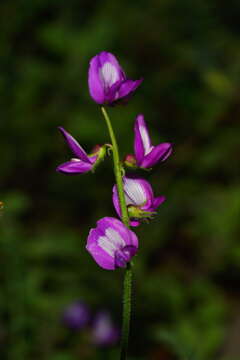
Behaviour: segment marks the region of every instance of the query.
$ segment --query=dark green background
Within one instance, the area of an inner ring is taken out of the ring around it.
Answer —
[[[173,0],[127,1],[48,0],[3,1],[0,6],[0,68],[0,162],[1,199],[6,204],[1,216],[0,243],[1,286],[0,297],[0,345],[1,359],[14,360],[38,360],[117,359],[117,349],[89,348],[88,333],[82,332],[73,334],[62,326],[60,319],[65,306],[78,299],[85,300],[94,311],[104,308],[109,309],[117,325],[121,323],[121,295],[123,271],[108,272],[98,267],[85,250],[86,238],[90,227],[94,227],[97,220],[105,216],[116,216],[111,201],[111,190],[114,182],[110,158],[106,159],[96,173],[70,177],[55,172],[56,166],[71,156],[56,128],[61,125],[71,132],[88,152],[97,143],[109,142],[109,138],[99,108],[88,95],[87,74],[89,59],[102,50],[111,51],[116,55],[131,79],[143,77],[144,81],[134,97],[127,106],[111,108],[110,113],[119,141],[122,156],[133,151],[133,126],[135,115],[144,112],[154,144],[167,140],[174,144],[174,154],[151,173],[141,174],[151,181],[156,195],[165,194],[167,198],[154,221],[135,230],[140,238],[139,252],[135,261],[133,307],[129,360],[238,360],[240,356],[240,294],[239,290],[240,272],[239,218],[240,208],[239,166],[240,62],[240,1]]]

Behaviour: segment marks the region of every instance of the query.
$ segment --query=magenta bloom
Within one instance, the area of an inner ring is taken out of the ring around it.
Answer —
[[[139,114],[136,119],[135,124],[134,130],[135,134],[134,144],[134,148],[136,163],[137,166],[144,168],[150,168],[157,163],[166,160],[172,152],[172,147],[170,143],[162,143],[156,146],[152,146],[151,142],[146,124],[143,115]]]
[[[114,325],[109,313],[105,311],[100,311],[96,316],[93,322],[92,328],[92,341],[95,345],[102,346],[108,346],[115,345],[119,339],[120,335],[120,332],[118,328]]]
[[[101,52],[91,59],[90,64],[88,76],[88,81],[90,94],[94,101],[100,104],[112,104],[120,100],[128,100],[131,95],[133,94],[136,89],[141,83],[143,79],[137,80],[133,80],[127,79],[125,74],[114,55],[108,52]]]
[[[63,173],[68,174],[72,174],[70,175],[84,173],[94,169],[96,163],[104,157],[106,151],[104,146],[97,146],[92,154],[88,155],[80,145],[63,127],[58,127],[64,137],[68,145],[72,151],[75,156],[69,161],[58,166],[56,170]]]
[[[65,326],[73,330],[79,330],[88,325],[88,324],[90,320],[90,313],[89,309],[87,305],[81,301],[77,301],[69,305],[65,310],[63,314],[63,322]]]
[[[165,201],[165,196],[154,197],[152,188],[150,184],[146,180],[139,178],[133,178],[123,177],[123,180],[125,196],[126,204],[128,208],[128,212],[130,217],[130,222],[131,226],[138,226],[141,220],[146,219],[151,219],[159,205]],[[116,185],[114,185],[113,190],[113,203],[116,211],[121,218],[121,212]]]
[[[126,265],[136,253],[138,248],[138,239],[134,232],[130,230],[119,220],[115,218],[109,217],[105,217],[97,222],[97,227],[90,230],[87,241],[86,249],[92,256],[99,266],[105,269],[109,270],[113,270],[119,267],[126,267]]]

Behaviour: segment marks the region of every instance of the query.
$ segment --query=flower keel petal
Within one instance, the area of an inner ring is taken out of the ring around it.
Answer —
[[[80,160],[76,159],[75,161],[75,159],[68,162],[62,164],[57,167],[56,171],[63,173],[72,175],[76,174],[85,173],[91,170],[92,168],[92,164],[90,163],[86,163]]]

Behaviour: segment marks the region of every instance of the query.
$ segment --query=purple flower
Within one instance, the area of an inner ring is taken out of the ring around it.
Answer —
[[[146,168],[150,168],[157,163],[166,160],[172,152],[172,147],[170,143],[162,143],[156,146],[152,146],[151,142],[146,124],[143,115],[139,114],[136,119],[135,124],[134,130],[135,134],[134,144],[134,148],[136,163],[138,167]]]
[[[123,181],[124,189],[126,204],[128,208],[128,212],[130,217],[130,222],[131,226],[137,226],[140,224],[140,220],[152,218],[158,206],[165,201],[165,196],[154,197],[152,188],[150,184],[146,180],[139,178],[133,178],[123,177]],[[113,203],[116,211],[121,218],[121,212],[116,185],[114,185],[113,190]]]
[[[119,330],[113,323],[109,313],[105,311],[100,311],[96,316],[93,323],[92,338],[92,342],[97,345],[100,346],[110,346],[116,344],[119,339],[120,335],[120,331]]]
[[[73,330],[77,330],[81,329],[87,325],[90,319],[90,314],[88,306],[84,303],[80,301],[73,303],[66,308],[63,314],[63,324]]]
[[[131,95],[133,94],[136,89],[141,83],[143,79],[137,80],[133,80],[127,79],[125,74],[114,55],[108,52],[105,51],[101,52],[91,59],[90,64],[88,77],[88,81],[90,94],[94,101],[100,104],[112,104],[120,100],[128,100]]]
[[[136,253],[138,248],[138,239],[134,232],[130,230],[119,220],[115,218],[109,217],[104,217],[97,222],[97,228],[91,229],[88,236],[86,248],[100,267],[109,270],[113,270],[119,267],[126,267],[126,265]]]
[[[87,172],[94,169],[99,161],[100,161],[104,158],[106,151],[106,145],[102,146],[97,145],[94,150],[92,154],[88,155],[86,153],[79,143],[62,127],[58,127],[64,137],[68,145],[72,151],[75,156],[69,161],[58,166],[56,170],[63,173],[68,174],[78,174]]]

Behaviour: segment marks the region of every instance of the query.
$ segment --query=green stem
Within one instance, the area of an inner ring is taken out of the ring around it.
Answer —
[[[112,126],[110,119],[104,107],[100,107],[107,125],[112,145],[113,159],[114,167],[114,171],[118,193],[120,207],[122,216],[122,220],[125,225],[129,228],[129,218],[124,193],[123,181],[122,178],[123,168],[120,162],[119,155],[118,146],[114,132]],[[121,349],[120,360],[125,360],[127,357],[127,353],[129,333],[131,312],[131,300],[132,278],[132,274],[131,263],[128,263],[124,278],[123,295],[123,311],[122,330]]]
[[[118,147],[116,139],[111,123],[110,119],[104,107],[100,107],[107,125],[112,144],[113,159],[114,165],[114,172],[116,180],[117,187],[119,200],[123,223],[127,226],[129,226],[129,218],[125,199],[124,192],[122,177],[122,166],[120,162],[119,155]]]
[[[128,263],[127,268],[125,272],[123,294],[123,316],[122,329],[121,350],[120,360],[125,360],[127,357],[128,342],[130,326],[131,310],[131,303],[132,281],[132,274],[131,263]]]

